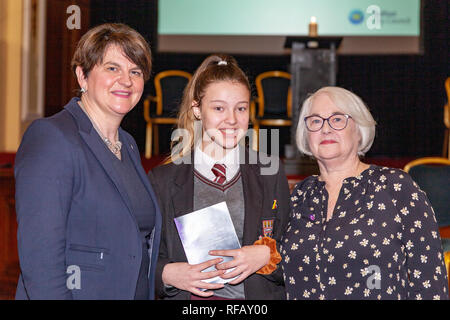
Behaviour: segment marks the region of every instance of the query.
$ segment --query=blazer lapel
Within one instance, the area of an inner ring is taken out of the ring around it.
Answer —
[[[105,146],[99,137],[98,133],[96,132],[87,116],[77,103],[79,99],[72,99],[68,106],[65,107],[75,118],[79,126],[80,135],[86,143],[101,165],[118,190],[131,215],[132,211],[131,202],[127,193],[118,175],[115,171],[109,155],[104,150]]]
[[[191,161],[191,164],[173,164],[176,169],[174,177],[174,182],[172,187],[170,191],[173,205],[174,209],[174,217],[176,217],[189,213],[193,211],[194,184],[194,174],[193,172],[194,168],[193,161]]]
[[[242,164],[241,167],[242,181],[244,193],[245,208],[244,229],[243,245],[250,245],[254,242],[261,224],[261,217],[263,210],[263,197],[264,187],[259,170],[259,166],[255,164]]]

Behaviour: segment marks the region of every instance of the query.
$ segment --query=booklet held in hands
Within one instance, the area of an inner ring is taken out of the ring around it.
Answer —
[[[185,253],[190,264],[198,264],[219,257],[223,258],[223,263],[232,260],[232,257],[222,256],[213,256],[209,255],[209,251],[214,250],[228,250],[240,248],[240,244],[225,201],[211,206],[207,207],[179,217],[174,219]],[[210,283],[226,283],[231,281],[236,278],[228,279],[223,279],[219,277],[215,277],[203,281]],[[213,266],[202,271],[204,272],[213,271],[217,269]],[[231,272],[235,268],[226,271]]]

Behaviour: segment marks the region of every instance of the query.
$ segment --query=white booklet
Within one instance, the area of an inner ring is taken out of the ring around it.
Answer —
[[[241,247],[225,201],[217,204],[210,206],[176,218],[174,220],[188,260],[189,264],[198,264],[219,257],[223,258],[223,263],[232,260],[232,257],[220,256],[212,256],[207,253],[212,250],[222,250],[237,249]],[[228,279],[223,279],[219,277],[215,277],[203,281],[210,283],[226,283],[231,281],[236,278]],[[202,271],[204,272],[213,271],[217,269],[213,266]],[[234,268],[228,270],[225,272],[231,272]]]

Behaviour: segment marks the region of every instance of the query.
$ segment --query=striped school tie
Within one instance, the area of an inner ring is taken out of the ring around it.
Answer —
[[[215,183],[220,184],[224,184],[226,181],[226,166],[223,164],[216,163],[212,168],[211,170],[214,174],[216,177],[214,180]]]

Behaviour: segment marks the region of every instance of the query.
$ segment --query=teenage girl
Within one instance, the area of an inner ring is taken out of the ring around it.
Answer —
[[[232,57],[225,55],[210,55],[198,68],[185,90],[178,118],[178,129],[183,130],[183,138],[173,145],[171,158],[168,163],[154,169],[149,176],[159,196],[163,218],[163,226],[159,259],[157,265],[156,291],[160,299],[285,299],[284,281],[278,264],[281,259],[276,248],[289,215],[289,189],[283,167],[278,158],[257,153],[244,147],[249,121],[251,88],[248,79]],[[224,201],[227,206],[242,248],[231,250],[215,250],[211,247],[210,256],[232,256],[232,261],[225,262],[219,257],[194,265],[189,264],[174,222],[174,218]],[[216,276],[226,279],[236,278],[226,284],[208,283],[202,281]],[[201,271],[213,265],[217,270],[209,272]]]

